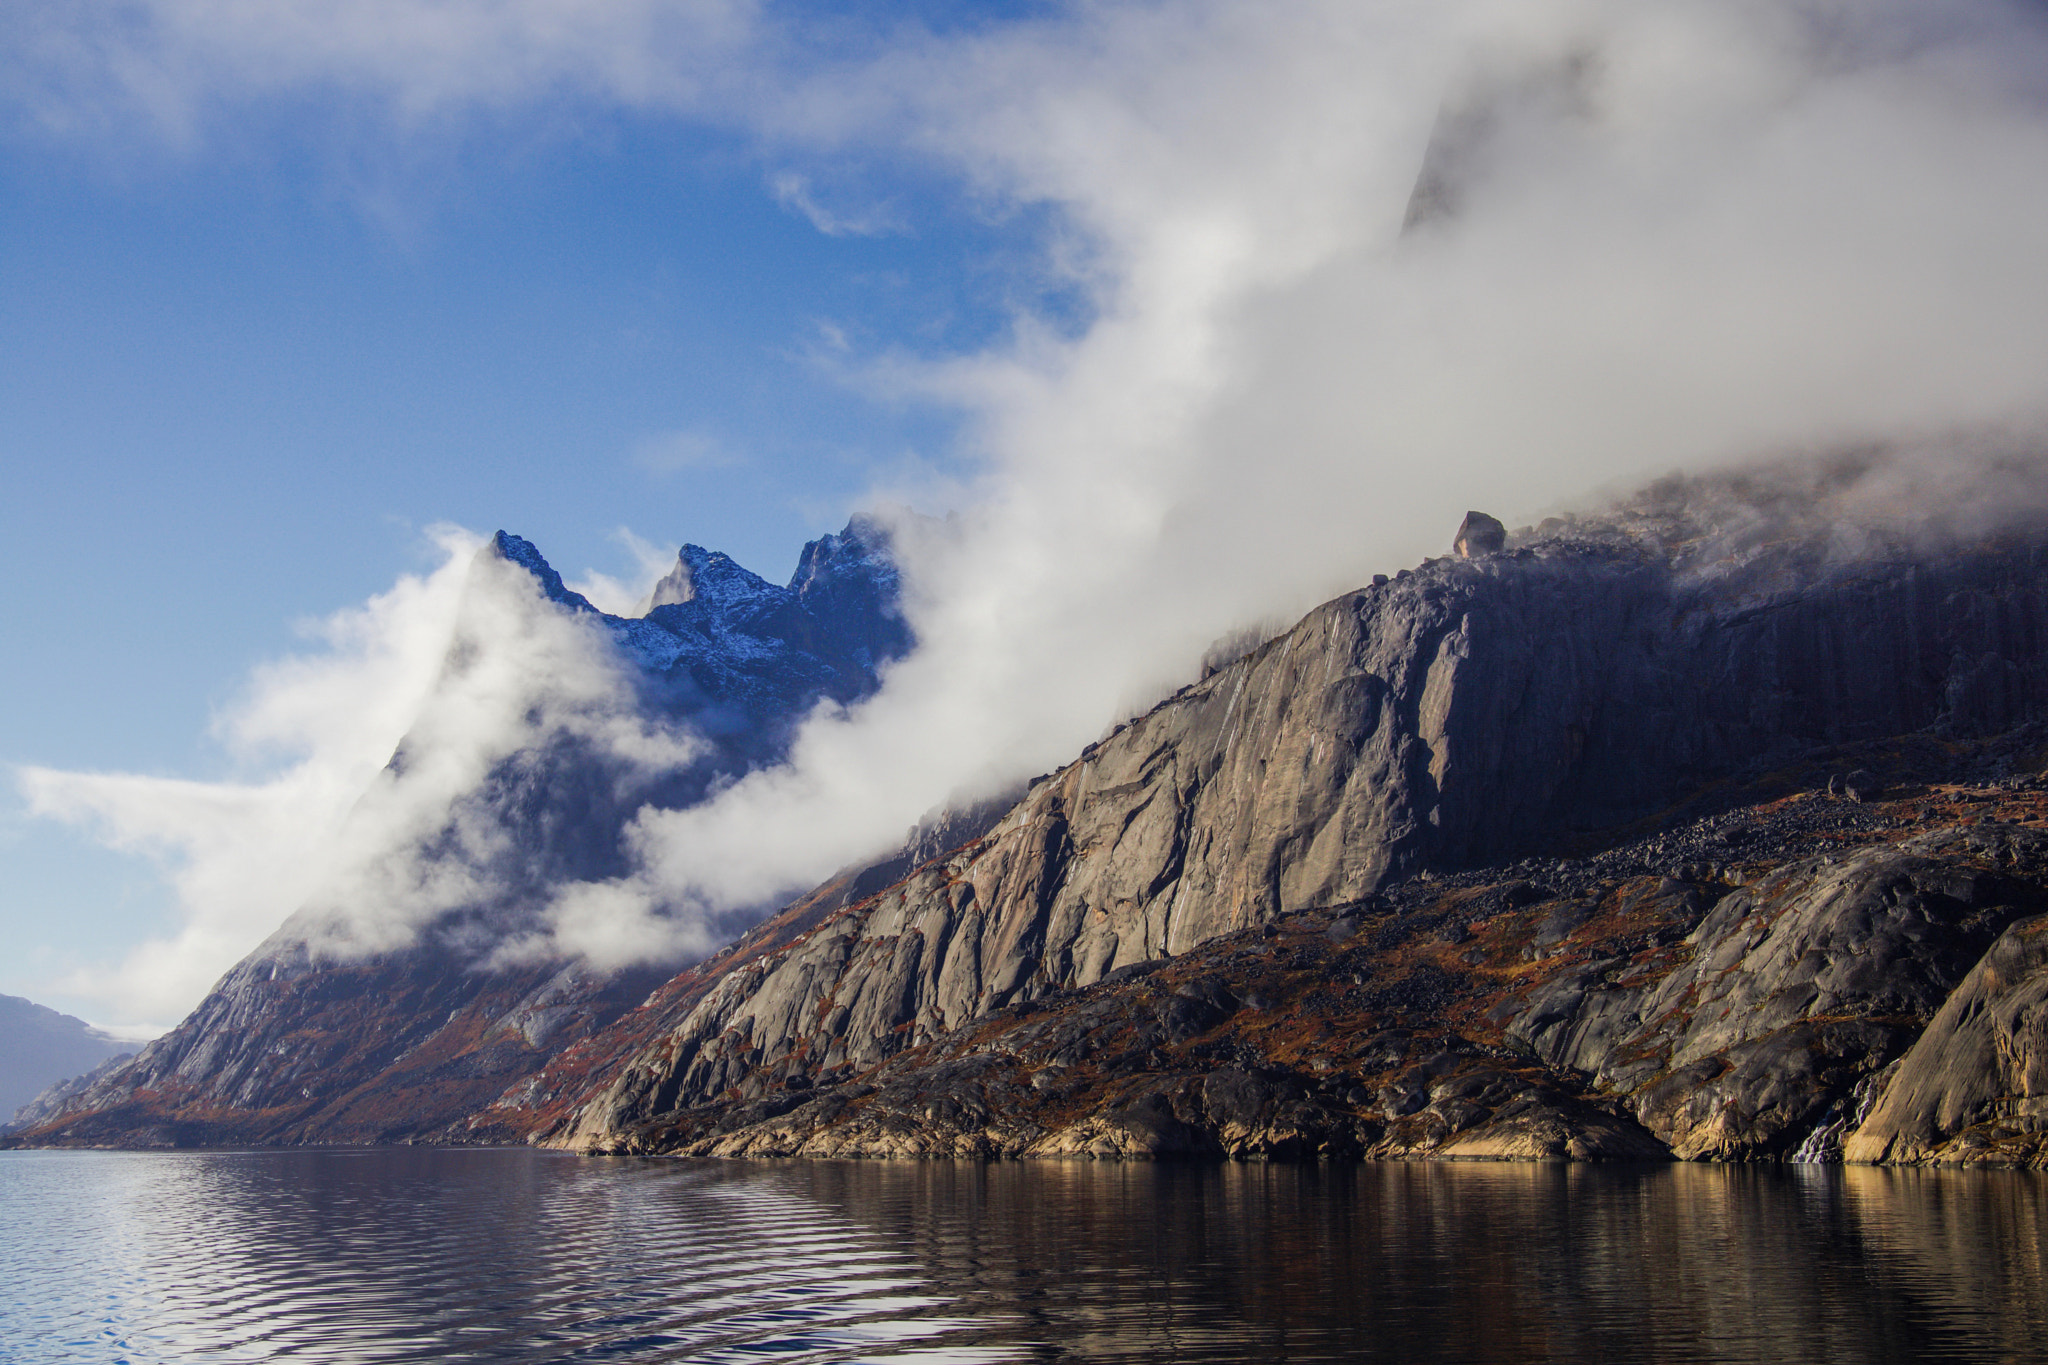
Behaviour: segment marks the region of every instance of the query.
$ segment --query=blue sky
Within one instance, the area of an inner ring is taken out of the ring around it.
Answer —
[[[895,351],[938,354],[981,343],[1005,324],[1007,299],[1032,287],[1030,215],[966,205],[927,168],[863,165],[853,212],[887,213],[873,230],[827,235],[775,188],[800,171],[723,129],[616,110],[565,128],[544,116],[509,116],[414,141],[339,129],[342,111],[314,107],[175,147],[129,127],[109,141],[18,134],[0,141],[0,440],[8,473],[0,510],[0,555],[13,590],[0,598],[0,757],[10,762],[210,778],[236,770],[209,726],[259,663],[306,647],[295,625],[361,601],[436,558],[422,531],[436,521],[526,534],[565,572],[641,576],[620,529],[669,549],[686,540],[724,549],[771,579],[787,575],[804,540],[837,527],[877,480],[948,464],[954,420],[945,407],[874,394],[857,372],[864,359]],[[27,817],[10,793],[0,818],[0,932],[11,946],[0,990],[50,996],[49,975],[176,918],[153,864],[101,848],[87,831]]]
[[[947,416],[928,407],[870,401],[842,371],[848,346],[940,349],[989,332],[1005,231],[899,192],[905,231],[829,238],[771,198],[760,162],[691,129],[626,127],[578,144],[458,154],[395,191],[407,221],[393,225],[323,171],[301,166],[214,166],[200,156],[117,170],[47,148],[8,147],[1,190],[0,419],[12,470],[3,531],[14,579],[63,589],[9,595],[6,625],[16,653],[8,751],[36,761],[189,764],[193,723],[236,671],[286,644],[292,619],[363,598],[420,557],[419,528],[437,519],[527,533],[566,569],[631,569],[612,532],[714,544],[779,578],[804,538],[836,526],[878,465],[945,456]],[[669,468],[667,437],[701,436],[711,457]],[[138,695],[127,669],[146,657],[150,684]]]
[[[2048,21],[2022,0],[1427,0],[1163,0],[895,6],[708,0],[35,0],[0,11],[0,746],[20,793],[0,796],[0,989],[129,1027],[168,1022],[294,908],[276,869],[315,858],[347,777],[394,740],[450,552],[436,524],[529,536],[566,575],[647,576],[624,531],[664,549],[696,540],[779,580],[804,542],[877,499],[960,514],[910,565],[921,650],[862,711],[815,721],[794,765],[648,828],[646,864],[607,903],[650,924],[684,906],[755,904],[882,846],[936,803],[1049,767],[1190,676],[1210,641],[1442,551],[1466,507],[1521,521],[1663,471],[1873,441],[1935,449],[1963,434],[2043,444],[2048,232]],[[1456,211],[1413,232],[1402,227],[1424,151],[1445,127]]]

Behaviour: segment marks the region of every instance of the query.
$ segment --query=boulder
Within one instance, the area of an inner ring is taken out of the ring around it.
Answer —
[[[1502,522],[1490,515],[1479,511],[1468,511],[1454,539],[1453,548],[1459,558],[1472,559],[1499,552],[1505,545],[1506,531]]]

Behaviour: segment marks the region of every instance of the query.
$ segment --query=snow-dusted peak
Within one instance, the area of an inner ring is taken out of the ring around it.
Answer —
[[[700,602],[704,607],[722,615],[735,607],[747,608],[768,604],[786,593],[740,565],[722,552],[710,551],[691,543],[681,547],[676,566],[656,584],[647,608],[649,612],[663,606]]]
[[[888,528],[871,516],[856,513],[842,532],[828,534],[806,544],[788,588],[801,598],[837,579],[862,579],[885,591],[893,590],[897,577]]]
[[[569,588],[530,540],[499,531],[481,553],[518,566],[533,577],[549,599],[598,621],[646,674],[676,680],[686,678],[698,694],[737,703],[754,696],[762,715],[796,713],[799,699],[826,694],[844,702],[874,689],[878,665],[907,653],[915,642],[897,610],[898,576],[885,526],[858,516],[843,530],[807,544],[790,587],[775,585],[741,566],[728,555],[693,544],[682,546],[674,568],[658,582],[641,617],[611,617]]]
[[[552,568],[533,543],[521,537],[499,530],[484,551],[526,569],[539,583],[548,598],[578,611],[596,613],[597,609],[583,596],[567,588],[560,574]]]

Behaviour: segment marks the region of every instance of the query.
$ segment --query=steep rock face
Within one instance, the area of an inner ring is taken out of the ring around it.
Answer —
[[[1000,796],[956,809],[942,809],[913,829],[899,849],[872,864],[843,871],[742,935],[728,947],[661,983],[617,1022],[562,1049],[541,1068],[517,1083],[463,1123],[460,1135],[466,1141],[521,1142],[537,1131],[560,1131],[590,1092],[632,1065],[636,1057],[682,1027],[706,994],[733,973],[791,944],[834,915],[889,888],[914,869],[980,836],[1009,807],[1011,797]]]
[[[510,964],[492,960],[498,947],[535,929],[554,887],[624,873],[623,829],[644,806],[687,807],[721,781],[782,755],[794,725],[821,699],[853,701],[878,686],[877,669],[911,644],[896,608],[898,580],[884,528],[862,519],[806,547],[790,586],[775,588],[721,555],[685,546],[666,601],[642,620],[604,616],[570,589],[530,542],[501,532],[479,555],[471,593],[502,605],[506,582],[479,581],[513,571],[512,592],[533,593],[611,638],[628,693],[592,724],[574,713],[499,760],[432,818],[426,832],[390,854],[413,869],[395,893],[444,878],[465,891],[395,948],[333,940],[337,906],[311,904],[227,976],[178,1028],[145,1048],[133,1064],[89,1086],[31,1129],[32,1141],[96,1143],[373,1142],[468,1134],[456,1126],[563,1050],[636,1006],[669,971],[590,972],[557,952],[523,950]],[[654,766],[606,734],[623,718],[690,734],[694,749]],[[406,736],[381,781],[395,789],[436,760],[433,727]],[[443,688],[460,687],[477,651],[459,625]],[[561,644],[540,633],[535,648]]]
[[[59,1116],[71,1102],[125,1066],[136,1054],[132,1051],[122,1051],[83,1074],[54,1083],[17,1109],[11,1122],[0,1126],[0,1133],[36,1128]]]
[[[2037,916],[2012,924],[1976,965],[1896,1068],[1867,1117],[1843,1145],[1849,1161],[1942,1164],[2048,1165],[2048,917]]]
[[[432,1140],[566,1045],[607,1024],[642,997],[662,973],[651,971],[602,976],[559,964],[488,973],[440,944],[348,963],[312,961],[303,950],[281,949],[233,968],[187,1021],[27,1133],[29,1142],[124,1147],[356,1143]]]
[[[2005,926],[2047,902],[2048,839],[2029,829],[1942,830],[1903,843],[1797,860],[1721,897],[1704,916],[1679,914],[1676,921],[1699,920],[1682,941],[1687,953],[1661,980],[1597,958],[1520,1001],[1505,1033],[1552,1067],[1585,1073],[1600,1091],[1624,1097],[1635,1116],[1679,1157],[1721,1159],[1791,1155],[1843,1099],[1874,1080],[1904,1051]],[[1809,1155],[1827,1157],[1831,1134],[1821,1135]]]
[[[1479,561],[1440,561],[1321,606],[1292,630],[1163,703],[1038,784],[983,840],[716,983],[672,1033],[650,1044],[550,1140],[594,1145],[694,1105],[843,1077],[982,1017],[1295,913],[1360,903],[1403,877],[1546,850],[1650,814],[1718,781],[1813,749],[1930,729],[1957,736],[1988,733],[2048,710],[2048,595],[2040,588],[2043,544],[2034,538],[1950,553],[1831,561],[1810,539],[1735,547],[1669,515],[1648,535],[1554,533]],[[1926,896],[1907,870],[1868,868],[1864,891],[1823,877],[1811,885],[1780,940],[1752,946],[1733,906],[1714,940],[1753,984],[1725,983],[1696,1033],[1668,1040],[1687,1076],[1779,1077],[1763,1037],[1813,1018],[1825,993],[1854,983],[1786,972],[1840,947],[1836,918],[1868,913],[1868,896]],[[1807,1115],[1787,1096],[1780,1127],[1737,1140],[1714,1126],[1714,1105],[1676,1082],[1652,1110],[1669,1139],[1701,1154],[1774,1149]],[[1925,986],[1900,986],[1900,1010],[1929,1012],[1996,928],[1943,922],[1960,946],[1926,960],[1880,933],[1878,951]],[[1852,1069],[1905,1045],[1874,1004],[1862,1019],[1816,1025]],[[1778,1021],[1755,1035],[1740,1034],[1750,1016]]]
[[[656,1101],[605,1134],[580,1133],[576,1146],[730,1156],[1422,1157],[1444,1159],[1840,1159],[1842,1137],[1861,1120],[1959,971],[1963,1003],[1987,966],[1961,969],[1987,941],[2013,983],[2041,980],[2007,951],[2048,898],[2048,783],[1949,786],[1968,761],[1923,751],[1933,765],[1901,800],[1871,805],[1825,794],[1826,772],[1777,773],[1729,796],[1718,814],[1679,820],[1583,859],[1545,859],[1404,881],[1352,906],[1303,912],[1217,937],[1174,959],[1127,965],[1088,987],[1054,990],[906,1045],[845,1074],[811,1065],[762,1074],[740,1030],[697,1041],[697,1064],[738,1079],[715,1098],[667,1110]],[[2034,1160],[2024,1066],[2002,1072],[1996,1043],[1938,1068],[1946,1085],[1969,1084],[2001,1141],[1974,1146],[1978,1160]],[[2028,1028],[2028,986],[2008,986],[2012,1034]],[[2032,765],[2044,758],[2037,735],[2025,745]],[[1940,1037],[1946,1005],[1920,1046]]]

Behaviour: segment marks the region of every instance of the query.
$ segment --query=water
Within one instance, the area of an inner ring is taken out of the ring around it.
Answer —
[[[1853,1169],[1434,1165],[1305,1166],[629,1161],[526,1152],[398,1150],[228,1153],[0,1153],[0,1360],[23,1365],[127,1361],[513,1362],[994,1361],[2048,1361],[2048,1181],[2039,1175]]]

